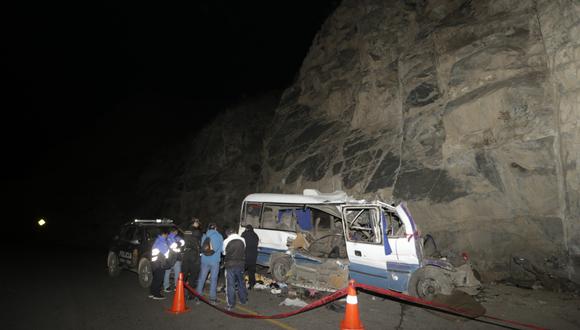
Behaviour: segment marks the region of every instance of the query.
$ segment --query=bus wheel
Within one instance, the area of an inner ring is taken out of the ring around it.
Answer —
[[[288,257],[284,255],[277,258],[272,262],[271,266],[271,270],[272,276],[275,281],[284,283],[287,279],[288,275],[292,265],[292,260]]]
[[[426,300],[431,301],[438,295],[446,292],[451,285],[449,278],[444,273],[440,268],[430,266],[426,266],[413,273],[409,282],[409,286],[408,291],[410,295]]]

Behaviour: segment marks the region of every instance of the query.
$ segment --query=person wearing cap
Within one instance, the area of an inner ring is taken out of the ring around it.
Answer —
[[[256,283],[255,275],[257,259],[259,239],[258,235],[255,232],[252,225],[248,224],[245,229],[241,236],[245,239],[245,269],[248,276],[248,290],[252,290],[252,289]]]
[[[202,251],[201,260],[201,268],[196,290],[199,294],[203,294],[203,290],[208,274],[211,276],[210,281],[210,288],[209,297],[210,303],[214,305],[217,304],[217,284],[219,275],[221,254],[223,243],[223,237],[217,230],[217,225],[214,223],[209,223],[207,232],[203,235],[201,240],[202,244],[202,248],[207,237],[209,240],[213,253],[209,253]],[[197,299],[195,303],[200,303]]]
[[[184,232],[185,245],[183,254],[182,269],[184,276],[184,280],[193,288],[197,287],[199,272],[200,274],[200,268],[201,258],[200,253],[202,232],[201,227],[201,223],[199,219],[195,217],[193,217],[185,229]],[[187,299],[192,299],[191,293],[187,290]]]

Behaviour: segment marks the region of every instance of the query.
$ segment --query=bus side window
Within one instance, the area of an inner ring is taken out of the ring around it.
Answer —
[[[400,219],[397,216],[393,215],[389,215],[388,219],[388,227],[389,225],[388,236],[391,237],[404,237],[405,235],[405,229],[404,225]]]
[[[265,228],[272,229],[276,228],[276,221],[273,210],[269,207],[265,207],[262,216],[262,224],[261,228]]]
[[[245,213],[243,221],[243,225],[247,225],[249,224],[256,228],[260,227],[259,226],[260,212],[261,214],[262,205],[258,203],[248,203],[245,207]]]
[[[280,216],[279,223],[277,226],[278,229],[283,230],[294,230],[296,222],[297,222],[296,217],[294,210],[290,209],[286,210],[280,211],[279,218]]]

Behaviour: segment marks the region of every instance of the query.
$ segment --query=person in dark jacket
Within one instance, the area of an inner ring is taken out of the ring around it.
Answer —
[[[252,289],[256,283],[255,275],[257,259],[259,239],[258,235],[255,232],[252,225],[246,225],[246,230],[240,235],[244,238],[246,247],[245,262],[245,269],[248,276],[249,283],[248,290],[252,290]]]
[[[197,282],[200,270],[201,259],[200,254],[202,232],[200,219],[193,217],[190,224],[185,228],[184,235],[185,245],[182,260],[182,271],[184,275],[184,280],[193,288],[197,288]],[[187,289],[187,298],[191,300],[192,296]]]
[[[149,297],[157,300],[166,299],[161,293],[163,282],[164,275],[166,268],[165,266],[167,258],[169,257],[170,249],[166,239],[169,233],[169,228],[162,228],[160,233],[156,239],[152,247],[151,257],[152,269],[152,280],[150,288],[150,293]]]
[[[235,307],[236,301],[236,286],[237,286],[240,302],[240,304],[247,304],[247,293],[244,280],[245,252],[245,240],[231,229],[229,229],[225,232],[228,237],[224,240],[222,253],[224,256],[224,260],[226,283],[226,295],[227,309],[231,310]]]

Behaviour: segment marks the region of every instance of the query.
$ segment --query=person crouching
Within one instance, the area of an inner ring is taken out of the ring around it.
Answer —
[[[223,249],[226,283],[226,295],[227,309],[231,310],[235,307],[236,301],[236,286],[238,291],[240,303],[243,305],[247,303],[247,293],[244,279],[245,261],[245,240],[231,229],[226,230],[227,238],[224,240]]]

